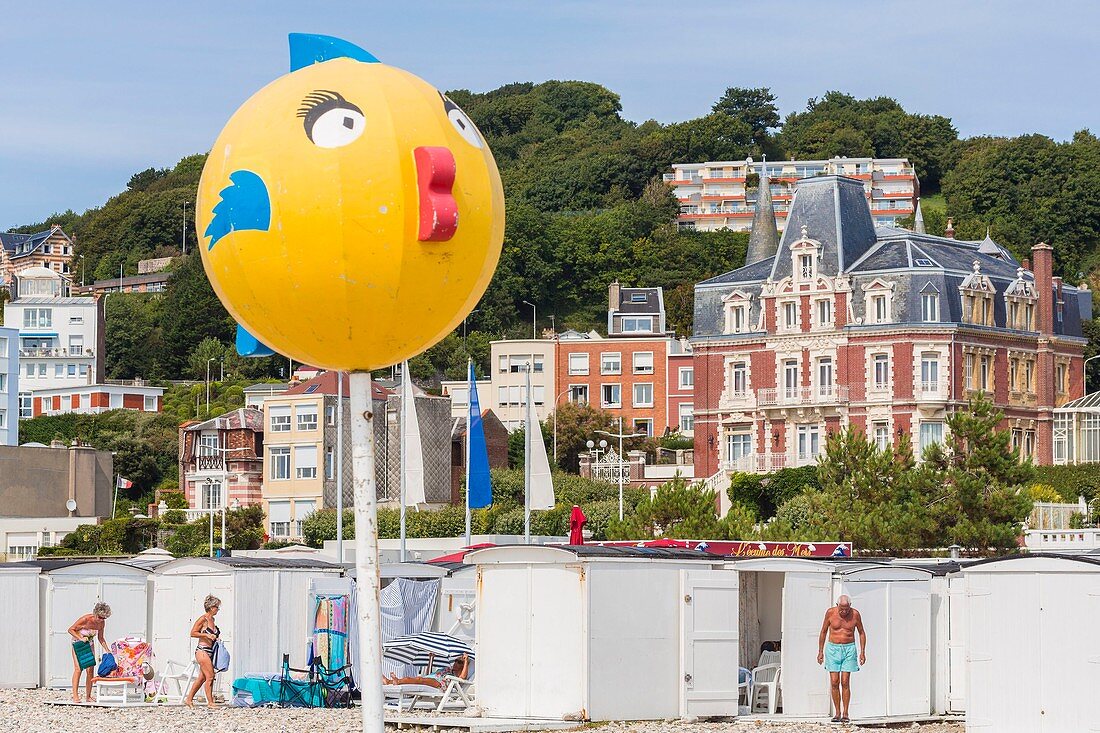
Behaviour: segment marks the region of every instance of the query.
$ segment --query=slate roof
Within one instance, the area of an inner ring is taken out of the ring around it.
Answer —
[[[12,254],[19,246],[30,245],[32,249],[35,248],[52,234],[52,230],[45,230],[45,231],[29,234],[10,232],[0,233],[0,246]]]
[[[658,313],[661,309],[661,288],[620,288],[618,313]],[[644,296],[644,301],[636,302],[631,298],[635,293]]]
[[[770,274],[776,257],[773,256],[732,271],[701,282],[699,285],[714,285],[728,283],[751,282],[766,280]]]
[[[258,432],[264,432],[263,410],[245,407],[199,423],[195,423],[182,429],[189,431],[200,431],[205,429],[216,430],[228,430],[246,428]]]
[[[334,395],[338,394],[336,378],[336,372],[326,371],[311,379],[291,387],[279,396],[291,396],[305,394],[315,394]],[[394,394],[393,390],[387,389],[372,379],[372,400],[384,400]],[[345,397],[350,395],[350,380],[348,374],[343,373],[343,393]]]

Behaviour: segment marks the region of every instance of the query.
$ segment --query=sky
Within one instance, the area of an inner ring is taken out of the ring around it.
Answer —
[[[149,167],[170,167],[183,156],[207,150],[232,112],[257,89],[288,70],[287,32],[311,32],[340,36],[367,49],[386,63],[405,68],[443,89],[486,91],[510,82],[567,79],[599,82],[620,95],[626,119],[671,122],[702,116],[728,86],[771,87],[783,114],[804,108],[808,99],[835,88],[862,98],[884,95],[897,99],[908,111],[949,116],[963,136],[1041,133],[1062,141],[1081,128],[1100,129],[1095,73],[1100,66],[1100,3],[1085,1],[886,0],[684,1],[553,0],[537,3],[518,0],[377,1],[191,0],[175,3],[0,0],[0,230],[44,220],[52,212],[93,208],[123,189],[133,173]]]

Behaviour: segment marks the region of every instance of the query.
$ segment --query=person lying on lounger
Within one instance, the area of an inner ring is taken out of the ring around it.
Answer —
[[[387,685],[424,685],[442,689],[444,685],[444,678],[449,675],[462,679],[468,679],[470,668],[468,656],[464,654],[451,665],[431,673],[431,676],[421,677],[398,677],[394,675],[389,677],[382,675],[383,683]]]

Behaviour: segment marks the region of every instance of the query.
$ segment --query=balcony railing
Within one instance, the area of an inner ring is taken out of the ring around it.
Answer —
[[[35,347],[33,348],[25,348],[19,349],[19,356],[24,357],[60,357],[64,358],[85,357],[90,357],[94,356],[94,349],[86,348],[71,349],[62,347]]]
[[[731,460],[723,461],[723,468],[727,471],[732,472],[755,473],[768,473],[780,470],[794,464],[792,460],[785,454],[776,454],[750,454]]]
[[[915,385],[916,397],[919,400],[946,400],[948,395],[948,386],[946,381],[921,381]]]
[[[765,388],[757,391],[757,402],[759,406],[781,406],[818,405],[844,403],[848,401],[849,390],[847,386],[828,385],[822,386],[779,388]]]
[[[220,455],[196,455],[194,461],[195,472],[219,472],[225,470],[225,463],[224,456]]]

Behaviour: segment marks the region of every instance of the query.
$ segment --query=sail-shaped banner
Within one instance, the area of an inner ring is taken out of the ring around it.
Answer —
[[[469,365],[469,408],[467,424],[468,457],[467,474],[467,507],[472,508],[483,508],[492,505],[492,493],[487,448],[477,390],[474,368],[472,362]]]
[[[417,506],[426,503],[426,497],[424,479],[424,465],[422,441],[417,414],[413,386],[406,361],[403,365],[401,398],[402,440],[401,450],[402,468],[404,479],[404,505],[409,506]]]

